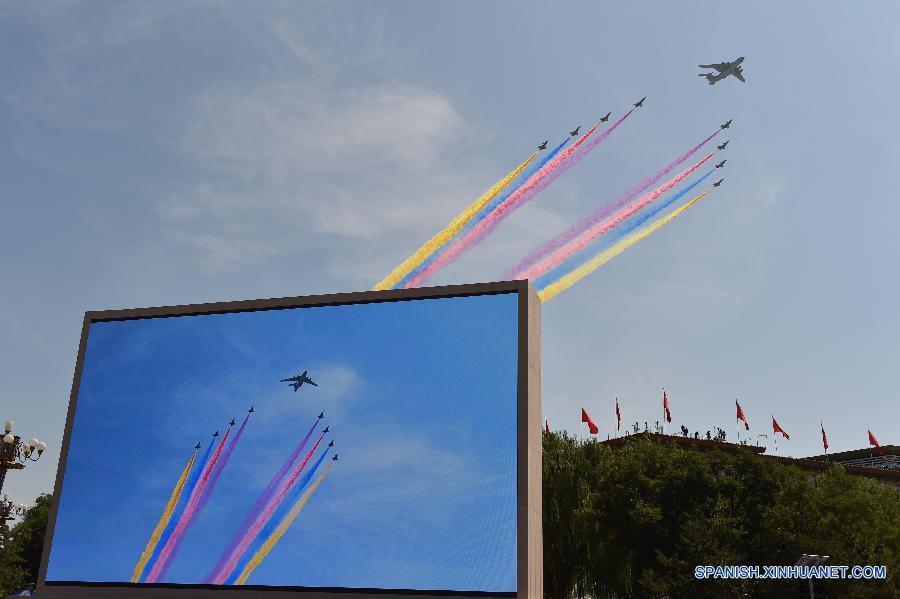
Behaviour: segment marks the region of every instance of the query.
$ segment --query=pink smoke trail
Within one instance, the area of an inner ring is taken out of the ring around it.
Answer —
[[[251,414],[248,414],[245,418],[231,442],[225,450],[212,471],[207,487],[207,491],[202,495],[199,507],[197,513],[203,510],[207,504],[222,472],[227,464],[234,449],[240,440]]]
[[[510,195],[488,215],[467,233],[453,242],[451,246],[425,269],[405,283],[404,288],[411,288],[419,286],[436,272],[454,260],[465,251],[475,246],[495,229],[503,219],[530,200],[580,160],[591,150],[608,137],[634,110],[633,108],[611,126],[585,146],[584,151],[578,152],[582,144],[592,135],[600,124],[596,125],[576,142],[535,173]]]
[[[599,237],[613,229],[637,212],[677,185],[715,155],[714,151],[660,186],[626,206],[569,242],[540,262],[524,271],[516,274],[513,278],[518,279],[534,279],[555,268],[576,253],[584,249]]]
[[[201,497],[207,484],[212,471],[216,464],[229,437],[231,430],[230,426],[229,428],[200,477],[176,526],[146,580],[147,583],[157,582],[167,571],[170,562],[177,552],[183,534],[198,508]]]
[[[222,584],[234,569],[241,556],[266,523],[271,517],[307,464],[323,439],[324,433],[319,438],[304,459],[294,468],[289,477],[269,502],[239,543],[232,552],[224,566],[213,581],[214,584]]]
[[[277,489],[283,482],[291,467],[305,447],[319,423],[317,418],[309,430],[272,478],[263,492],[257,499],[246,516],[242,524],[229,543],[204,581],[207,585],[212,583],[221,573],[227,560],[249,529],[256,518],[272,497]]]
[[[594,225],[656,183],[702,148],[707,143],[720,133],[721,129],[717,129],[714,133],[709,136],[667,165],[661,170],[648,179],[627,190],[623,194],[600,208],[530,254],[506,273],[506,278],[513,278],[514,274],[522,272],[542,258],[558,249]]]

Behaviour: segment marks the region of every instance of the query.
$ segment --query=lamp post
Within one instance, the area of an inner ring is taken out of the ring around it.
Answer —
[[[47,447],[45,443],[35,438],[23,442],[20,437],[12,434],[14,421],[8,419],[5,423],[4,432],[0,445],[0,492],[2,490],[7,470],[23,469],[28,462],[34,462],[38,461]]]

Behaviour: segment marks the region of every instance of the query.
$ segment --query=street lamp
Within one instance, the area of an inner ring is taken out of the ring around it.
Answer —
[[[23,469],[27,462],[34,462],[38,461],[47,447],[45,443],[35,438],[23,442],[20,437],[12,434],[15,421],[7,420],[4,427],[5,434],[0,445],[0,491],[2,491],[6,470]]]

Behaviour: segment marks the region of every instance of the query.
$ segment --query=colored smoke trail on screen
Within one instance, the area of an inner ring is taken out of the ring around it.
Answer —
[[[722,131],[718,129],[713,133],[668,164],[652,176],[626,191],[618,197],[598,209],[593,213],[580,221],[530,254],[506,273],[507,278],[512,278],[515,273],[520,273],[543,258],[566,244],[589,228],[599,222],[656,183],[698,151]]]
[[[687,203],[666,216],[656,221],[647,227],[633,233],[580,266],[539,291],[539,297],[543,302],[551,299],[581,280],[601,266],[661,228],[670,222],[708,194],[711,190],[706,190]]]
[[[278,526],[260,549],[253,557],[244,569],[239,578],[235,583],[242,586],[253,571],[271,551],[284,535],[305,507],[311,497],[316,491],[324,479],[333,468],[333,464],[330,464],[309,489],[293,506],[284,519]]]
[[[445,245],[493,199],[517,177],[533,160],[539,152],[535,151],[523,162],[474,201],[449,224],[424,244],[412,255],[399,265],[386,277],[374,286],[373,290],[379,290],[390,289],[399,282],[436,251]]]
[[[270,480],[267,486],[250,509],[243,522],[229,543],[204,581],[207,585],[214,582],[222,573],[226,563],[263,509],[272,498],[276,491],[283,483],[291,468],[305,447],[320,422],[317,418],[306,434]]]
[[[573,255],[585,249],[598,238],[612,230],[643,208],[647,206],[691,175],[713,156],[717,152],[712,152],[662,185],[649,192],[633,202],[628,204],[612,215],[584,232],[580,235],[537,264],[523,272],[517,273],[515,279],[535,279],[557,267]]]
[[[212,471],[221,455],[223,450],[226,445],[231,431],[230,426],[204,469],[198,481],[189,498],[185,508],[167,543],[163,548],[158,559],[147,578],[147,582],[158,582],[164,577],[176,555],[179,548],[185,532],[196,515],[201,497],[205,489]]]
[[[605,239],[609,248],[619,240],[662,212],[695,188],[714,173],[716,169],[711,169],[698,179],[644,213],[636,216],[611,232]],[[547,283],[560,278],[575,268],[569,265],[576,260],[572,259],[563,264],[558,268],[539,278],[534,283],[537,289],[543,288]]]
[[[191,495],[196,487],[198,481],[209,460],[216,445],[216,438],[213,438],[196,468],[192,471],[188,480],[182,490],[181,496],[171,517],[153,552],[151,557],[144,569],[141,582],[147,582],[150,571],[154,568],[161,554],[163,549],[168,543],[174,530],[184,511]]]
[[[135,583],[139,582],[144,569],[157,546],[163,532],[170,520],[181,494],[197,454],[199,450],[194,450],[191,455],[173,490],[161,516],[145,548],[141,554],[133,572],[130,582]]]
[[[581,153],[577,151],[600,125],[596,125],[574,144],[569,147],[527,181],[483,220],[464,236],[456,240],[454,244],[427,268],[416,277],[407,282],[405,288],[418,287],[436,272],[479,243],[495,230],[504,219],[529,201],[550,184],[576,164],[591,150],[604,140],[624,122],[633,113],[633,108],[590,143]]]
[[[569,136],[538,161],[529,166],[512,185],[509,189],[495,197],[464,226],[454,237],[458,238],[465,235],[521,186],[523,182],[528,181],[532,176],[549,162],[571,141],[573,137]],[[408,281],[416,277],[431,265],[453,242],[452,238],[410,272],[398,283],[397,287],[405,287]]]
[[[278,490],[255,520],[241,540],[229,556],[221,572],[219,572],[214,581],[215,584],[222,584],[233,572],[239,559],[247,549],[250,544],[260,532],[262,528],[283,500],[315,452],[325,435],[321,435],[307,455],[294,469],[291,474]]]
[[[197,512],[199,514],[206,506],[216,486],[218,480],[221,474],[228,462],[236,446],[240,440],[250,418],[250,413],[245,418],[234,437],[223,452],[212,471],[207,487],[201,498],[199,508]],[[195,514],[194,519],[197,519]]]
[[[239,578],[239,573],[245,572],[252,557],[259,553],[261,548],[279,526],[293,506],[301,496],[312,478],[330,451],[327,447],[310,469],[290,490],[271,517],[267,521],[254,541],[242,555],[237,566],[232,573],[226,580],[225,584],[234,584]]]

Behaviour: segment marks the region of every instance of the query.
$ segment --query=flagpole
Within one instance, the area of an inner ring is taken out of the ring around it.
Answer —
[[[740,445],[740,441],[739,424],[737,414],[737,408],[736,410],[736,440],[738,445]],[[736,402],[736,409],[738,405],[737,399]]]
[[[777,434],[774,429],[774,424],[773,426],[773,437],[775,445],[775,449],[776,455],[778,454],[777,439]],[[775,420],[774,417],[774,413],[771,414],[773,422],[773,424]]]
[[[665,408],[666,400],[667,397],[665,388],[663,386],[664,396],[663,407],[662,422],[663,430],[663,434],[665,434],[666,426],[666,412]]]

